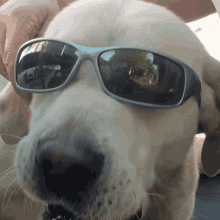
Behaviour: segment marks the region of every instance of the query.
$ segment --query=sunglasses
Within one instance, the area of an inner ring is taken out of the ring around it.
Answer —
[[[201,101],[201,87],[199,79],[192,69],[182,62],[171,56],[162,54],[158,52],[134,47],[86,47],[66,41],[41,38],[31,40],[21,46],[18,51],[15,62],[15,81],[18,88],[25,91],[33,93],[39,93],[54,92],[65,88],[77,75],[82,62],[89,59],[94,65],[99,80],[104,91],[109,95],[117,100],[132,104],[154,108],[172,108],[180,106],[192,97],[196,98],[200,107]]]

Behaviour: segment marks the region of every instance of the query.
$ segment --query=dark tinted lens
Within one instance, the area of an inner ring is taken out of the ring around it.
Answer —
[[[19,86],[28,89],[34,89],[39,90],[55,88],[61,85],[65,82],[69,75],[78,58],[76,54],[77,49],[61,42],[45,41],[34,43],[28,46],[22,50],[18,59],[16,71],[16,79]]]
[[[185,79],[183,68],[176,63],[162,56],[153,53],[140,50],[128,49],[119,49],[115,50],[110,50],[102,53],[99,57],[98,61],[101,77],[106,88],[112,93],[116,95],[130,100],[153,104],[170,105],[177,104],[181,99],[183,95]]]

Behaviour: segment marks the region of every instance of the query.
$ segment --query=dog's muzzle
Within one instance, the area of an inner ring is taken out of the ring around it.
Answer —
[[[34,165],[32,176],[32,180],[37,187],[38,196],[46,201],[51,201],[51,197],[53,201],[62,199],[63,200],[75,202],[76,201],[80,202],[84,196],[79,194],[85,193],[93,186],[101,174],[104,162],[104,155],[98,152],[90,145],[94,144],[87,141],[76,143],[74,147],[68,146],[59,146],[62,145],[59,141],[52,138],[45,137],[38,142],[37,151],[34,160],[35,160]]]
[[[34,167],[32,167],[31,178],[38,197],[49,204],[46,206],[48,207],[43,216],[44,220],[60,219],[63,220],[83,220],[82,216],[87,206],[89,200],[99,194],[98,187],[100,183],[100,176],[102,173],[106,158],[103,153],[96,151],[97,147],[94,142],[89,139],[84,138],[79,140],[73,141],[73,146],[70,146],[70,141],[59,141],[56,135],[50,135],[39,140],[35,151],[31,157],[34,161]],[[142,210],[141,209],[127,220],[137,220],[141,218],[142,214]]]

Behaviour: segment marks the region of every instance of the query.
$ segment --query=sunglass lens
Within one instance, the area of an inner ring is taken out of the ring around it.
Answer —
[[[61,42],[47,41],[41,41],[27,46],[21,51],[17,61],[16,68],[16,80],[19,86],[26,89],[39,90],[50,89],[58,87],[62,85],[67,79],[70,73],[78,58],[76,53],[77,49]]]
[[[114,50],[109,50],[104,52],[99,56],[98,61],[101,78],[106,88],[113,94],[123,98],[142,103],[166,105],[174,105],[180,102],[183,95],[185,82],[185,77],[183,69],[175,62],[169,59],[154,53],[142,50],[126,49],[118,49]]]

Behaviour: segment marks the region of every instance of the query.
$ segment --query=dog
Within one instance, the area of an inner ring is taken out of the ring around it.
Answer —
[[[68,86],[61,90],[51,93],[34,93],[30,107],[32,115],[29,126],[29,133],[21,139],[16,148],[14,159],[14,178],[27,196],[40,205],[37,212],[42,213],[43,205],[47,203],[61,206],[77,219],[89,220],[96,219],[127,220],[131,219],[190,220],[193,214],[195,201],[195,195],[198,184],[199,173],[193,146],[194,137],[197,132],[199,122],[215,116],[212,130],[218,125],[217,108],[211,109],[208,115],[203,113],[210,105],[215,106],[214,91],[204,80],[203,75],[207,70],[219,68],[219,63],[207,53],[203,45],[183,21],[174,14],[165,8],[152,3],[135,0],[81,0],[71,4],[60,12],[52,21],[44,34],[45,38],[67,41],[88,47],[130,46],[150,50],[156,50],[178,59],[193,69],[199,78],[202,89],[202,101],[200,109],[197,100],[193,97],[177,108],[163,109],[146,108],[121,102],[104,93],[92,62],[86,60],[81,64],[77,75]],[[50,181],[44,181],[48,173],[52,173]],[[96,176],[96,181],[92,182],[94,172]],[[74,166],[69,165],[74,161]]]

